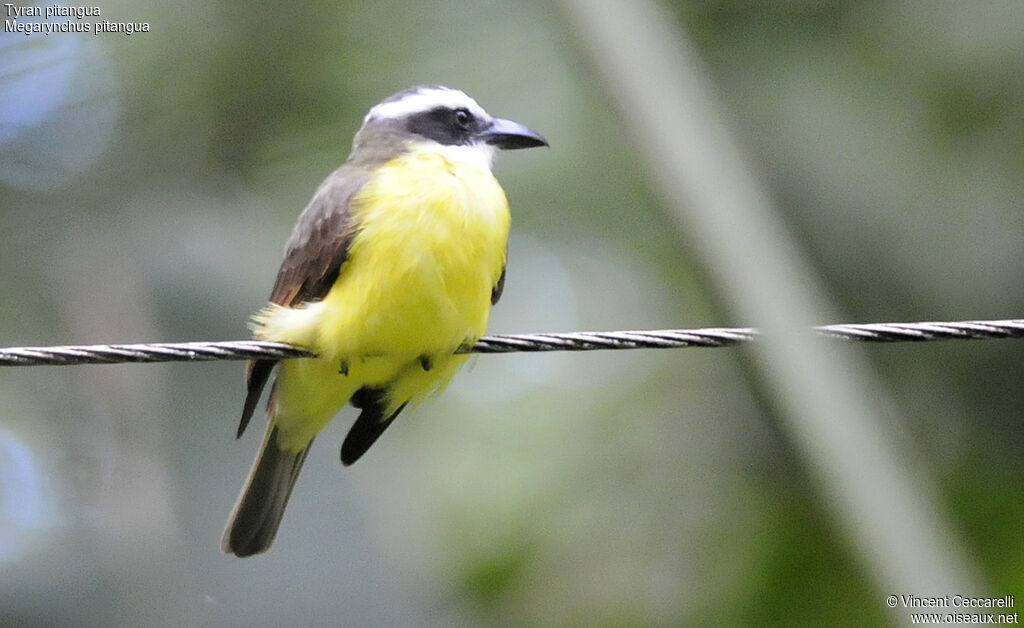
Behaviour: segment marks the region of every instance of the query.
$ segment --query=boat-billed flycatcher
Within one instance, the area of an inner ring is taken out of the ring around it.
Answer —
[[[348,160],[322,183],[299,218],[288,243],[268,305],[252,319],[255,338],[283,342],[311,349],[318,357],[280,361],[267,405],[268,423],[260,451],[231,514],[222,541],[222,550],[242,557],[266,551],[275,539],[287,501],[315,436],[347,402],[362,410],[341,446],[341,463],[349,466],[365,452],[406,406],[445,386],[466,356],[455,351],[475,343],[485,332],[491,306],[500,298],[505,278],[506,244],[510,219],[506,195],[490,171],[495,150],[546,146],[545,138],[520,124],[491,116],[463,92],[440,86],[419,86],[397,93],[371,108],[355,136]],[[276,362],[256,359],[248,364],[247,389],[238,435],[245,430]]]

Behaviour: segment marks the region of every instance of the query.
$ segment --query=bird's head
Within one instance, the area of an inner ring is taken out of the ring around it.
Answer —
[[[407,150],[428,146],[449,147],[476,154],[489,165],[495,151],[526,148],[548,145],[547,141],[538,133],[516,122],[491,116],[473,99],[461,91],[443,86],[431,85],[414,87],[394,94],[373,107],[367,114],[354,140],[351,159],[365,158],[375,160],[391,158]]]

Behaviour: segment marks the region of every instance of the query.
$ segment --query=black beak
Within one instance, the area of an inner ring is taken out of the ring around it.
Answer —
[[[487,143],[503,150],[519,149],[543,146],[548,146],[548,142],[541,135],[525,126],[509,120],[499,118],[495,118],[487,129],[481,133],[481,138]]]

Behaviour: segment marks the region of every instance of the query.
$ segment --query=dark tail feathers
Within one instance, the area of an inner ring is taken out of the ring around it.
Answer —
[[[278,430],[273,426],[268,426],[261,450],[228,521],[222,540],[222,551],[243,557],[264,552],[271,546],[277,533],[288,500],[312,442],[296,454],[279,449],[277,438]]]

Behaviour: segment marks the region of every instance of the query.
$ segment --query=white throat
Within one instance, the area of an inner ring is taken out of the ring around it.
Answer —
[[[468,145],[444,145],[433,142],[429,142],[415,148],[416,152],[428,152],[438,154],[453,162],[467,163],[490,173],[496,151],[496,147],[481,142]]]

